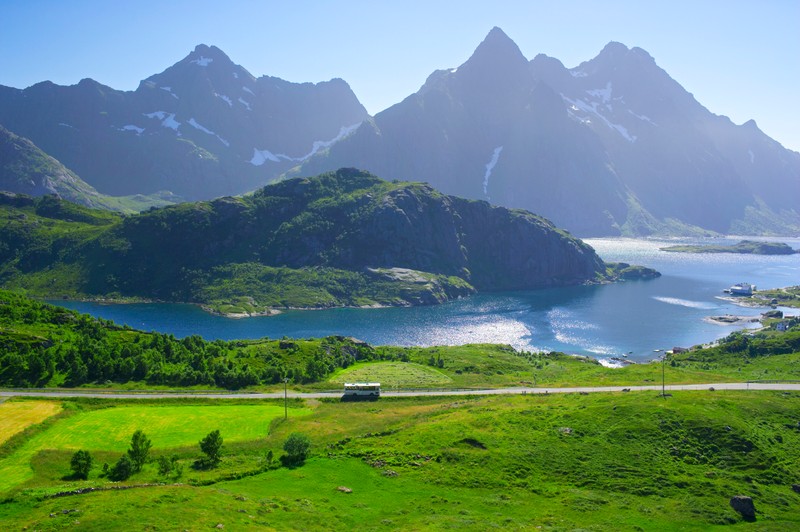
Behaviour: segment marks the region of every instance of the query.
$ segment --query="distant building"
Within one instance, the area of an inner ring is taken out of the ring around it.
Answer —
[[[777,331],[782,332],[784,332],[788,330],[791,326],[791,322],[786,321],[782,321],[782,322],[777,323],[775,327]]]
[[[673,347],[672,350],[673,353],[684,353],[689,351],[689,349],[681,347]]]

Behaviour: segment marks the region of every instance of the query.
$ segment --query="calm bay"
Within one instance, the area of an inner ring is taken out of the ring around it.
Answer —
[[[642,265],[657,269],[663,276],[655,280],[505,293],[487,293],[432,307],[287,311],[277,316],[234,319],[208,314],[196,306],[183,304],[106,304],[72,301],[52,301],[57,304],[143,330],[153,330],[183,337],[196,334],[208,339],[278,338],[283,336],[301,338],[334,335],[352,336],[377,345],[429,346],[474,343],[505,343],[524,350],[555,350],[605,359],[626,354],[634,361],[649,360],[659,355],[656,350],[706,343],[722,337],[741,327],[720,325],[706,321],[705,317],[729,314],[757,317],[764,309],[745,308],[720,298],[723,289],[743,280],[764,289],[800,284],[800,254],[781,256],[671,253],[660,251],[660,247],[677,244],[733,244],[739,238],[654,240],[620,239],[586,239],[604,260]],[[761,239],[788,243],[794,249],[800,248],[800,238]]]

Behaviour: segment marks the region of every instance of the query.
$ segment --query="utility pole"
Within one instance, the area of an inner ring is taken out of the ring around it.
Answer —
[[[288,419],[288,405],[287,390],[288,380],[290,380],[286,377],[283,379],[284,383],[284,396],[285,402],[284,400],[285,406],[285,420]]]
[[[662,358],[662,396],[665,400],[666,399],[665,384],[665,363],[667,355],[667,353],[665,353]]]

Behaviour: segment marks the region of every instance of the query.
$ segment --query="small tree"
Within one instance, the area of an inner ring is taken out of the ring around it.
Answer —
[[[206,466],[215,467],[219,464],[221,458],[223,440],[219,430],[214,430],[201,440],[199,443],[201,451],[208,457],[204,460]]]
[[[152,443],[150,439],[140,430],[138,430],[132,435],[131,446],[127,453],[133,465],[133,472],[139,472],[147,460]]]
[[[84,450],[80,450],[75,452],[71,459],[70,465],[75,477],[81,479],[87,479],[89,472],[92,468],[93,460],[89,452]]]
[[[178,463],[178,457],[174,455],[168,456],[163,455],[158,457],[157,461],[158,465],[158,473],[162,476],[167,476],[171,474],[175,474],[175,476],[180,477],[182,473],[182,467],[180,463]]]
[[[284,443],[283,448],[287,453],[286,461],[290,464],[299,464],[305,461],[309,454],[311,444],[309,439],[306,435],[298,433],[292,433]]]
[[[134,472],[134,462],[126,455],[122,455],[113,467],[109,471],[109,477],[111,480],[118,481],[127,480]]]

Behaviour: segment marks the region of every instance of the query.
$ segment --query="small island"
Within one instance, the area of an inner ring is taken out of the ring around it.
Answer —
[[[732,245],[677,245],[659,248],[661,251],[685,253],[730,253],[764,255],[787,255],[800,253],[800,250],[795,250],[785,243],[769,242],[763,242],[744,240],[736,244]]]

